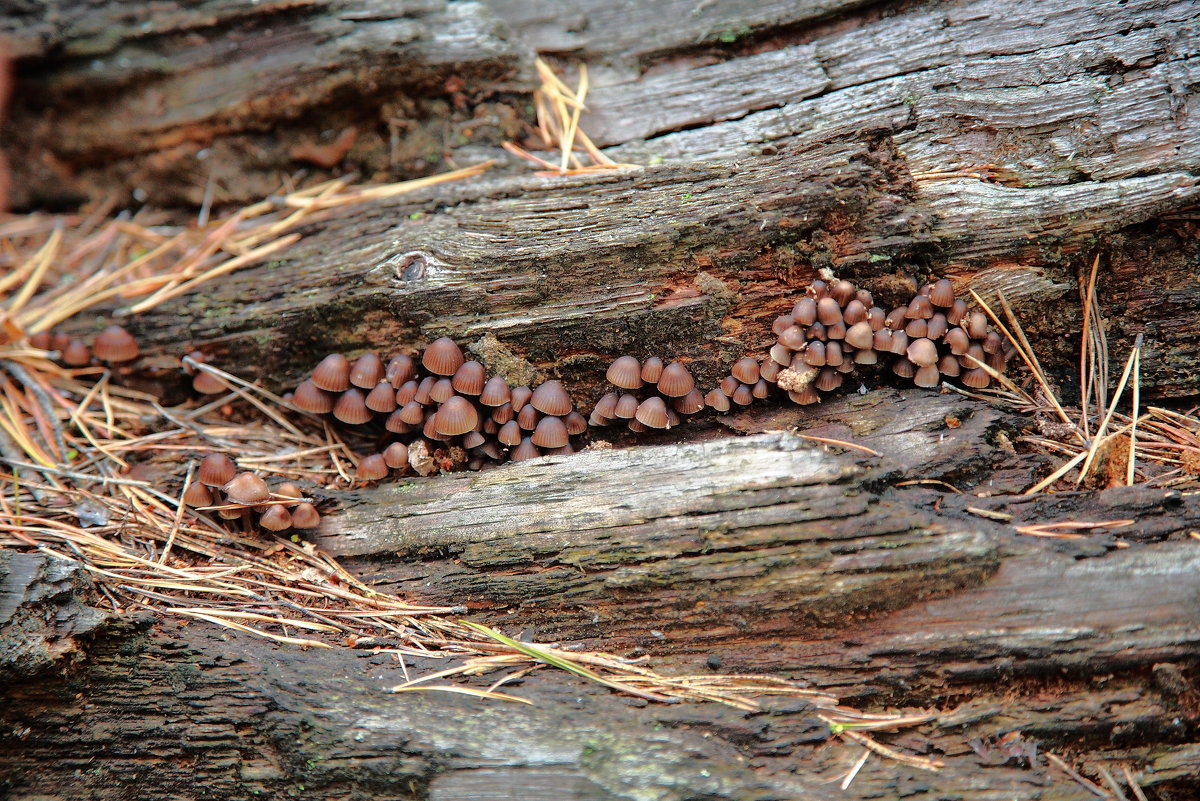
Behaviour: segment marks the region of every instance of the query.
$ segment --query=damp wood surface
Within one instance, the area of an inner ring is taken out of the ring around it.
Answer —
[[[685,359],[703,384],[715,384],[736,357],[767,350],[771,323],[826,266],[895,303],[933,274],[1011,301],[1053,377],[1069,385],[1079,327],[1077,273],[1101,253],[1099,294],[1114,355],[1145,333],[1143,397],[1189,397],[1200,387],[1200,261],[1195,226],[1200,174],[1196,4],[1164,0],[1034,5],[1010,0],[959,2],[642,3],[627,14],[609,2],[267,2],[208,0],[141,7],[33,0],[0,21],[18,59],[16,97],[5,140],[20,203],[57,209],[116,193],[194,212],[209,186],[218,205],[247,203],[277,190],[284,175],[310,181],[357,169],[366,180],[398,180],[495,157],[484,177],[325,214],[289,252],[131,320],[153,388],[180,397],[179,355],[200,347],[214,364],[274,389],[290,388],[328,351],[409,350],[450,334],[502,373],[564,378],[581,407],[597,398],[605,366],[620,353]],[[838,786],[863,749],[833,735],[803,703],[771,701],[753,715],[713,705],[645,705],[546,669],[506,688],[536,705],[496,704],[444,693],[386,694],[405,674],[393,658],[357,651],[297,651],[206,625],[111,617],[85,576],[34,554],[0,554],[0,789],[17,798],[329,798],[730,799],[857,798],[1094,799],[1054,766],[984,765],[967,741],[1016,731],[1084,769],[1133,767],[1157,801],[1193,798],[1200,787],[1197,668],[1197,496],[1140,488],[1020,497],[1052,465],[1008,448],[1023,420],[956,396],[882,389],[805,409],[778,406],[667,432],[636,448],[614,434],[616,448],[338,494],[316,540],[362,578],[416,601],[464,603],[466,616],[520,636],[647,656],[663,673],[760,672],[810,681],[865,709],[934,709],[939,720],[880,740],[947,763],[932,774],[872,755],[846,792]],[[589,64],[593,90],[583,129],[633,170],[568,178],[537,178],[498,147],[505,138],[527,139],[536,53],[560,65]],[[1128,519],[1135,524],[1080,540],[1036,540],[1014,532],[1022,522]],[[350,143],[331,171],[296,160],[303,148]],[[882,456],[817,445],[794,431],[866,445]]]
[[[1200,554],[1186,532],[1200,525],[1197,496],[1139,487],[1026,498],[1005,484],[1034,466],[1001,444],[1021,421],[976,402],[936,393],[884,391],[830,405],[823,414],[794,410],[743,414],[730,421],[745,437],[713,429],[693,442],[595,450],[564,459],[542,458],[472,475],[445,476],[336,496],[340,506],[314,538],[366,581],[414,599],[464,604],[464,615],[529,641],[615,649],[669,673],[757,673],[803,680],[862,709],[933,709],[937,721],[879,738],[887,744],[945,761],[936,774],[872,757],[846,792],[837,783],[863,751],[840,739],[801,701],[766,698],[757,713],[699,704],[650,705],[544,669],[504,687],[535,706],[485,702],[437,691],[394,695],[387,688],[446,663],[351,650],[301,650],[210,627],[110,615],[85,578],[51,572],[40,554],[21,555],[0,574],[4,614],[25,622],[18,637],[56,656],[3,688],[9,702],[0,711],[0,783],[18,798],[125,798],[133,785],[141,798],[277,796],[302,788],[312,798],[455,799],[481,797],[789,799],[924,795],[989,799],[1086,799],[1091,793],[1052,766],[984,765],[968,741],[1014,731],[1087,771],[1135,764],[1142,785],[1162,798],[1186,797],[1199,779],[1195,716],[1198,600],[1193,585]],[[1135,524],[1081,540],[1042,540],[1015,534],[1014,524],[1113,517],[1135,515]],[[838,438],[879,450],[882,456],[817,445],[803,436]],[[914,474],[959,487],[912,484]]]
[[[821,268],[830,268],[893,303],[930,275],[949,275],[960,289],[1008,296],[1057,379],[1074,357],[1062,333],[1079,329],[1077,274],[1101,253],[1100,297],[1114,354],[1145,333],[1143,389],[1149,396],[1194,396],[1200,374],[1200,291],[1195,208],[1200,192],[1200,125],[1195,100],[1198,7],[1185,1],[1063,2],[1037,14],[1016,0],[924,4],[668,2],[639,4],[632,20],[601,1],[370,4],[209,2],[165,6],[150,20],[104,6],[67,2],[57,15],[13,17],[18,83],[8,148],[29,203],[133,192],[150,203],[198,205],[208,187],[217,203],[244,203],[277,190],[282,175],[323,177],[353,169],[374,180],[403,178],[495,157],[499,164],[484,178],[333,214],[307,229],[312,236],[274,262],[215,283],[134,322],[163,369],[189,347],[201,347],[226,367],[285,387],[330,349],[413,347],[445,333],[468,341],[489,333],[537,367],[594,389],[601,361],[626,351],[694,358],[707,378],[766,340],[765,327]],[[592,88],[582,126],[618,160],[643,165],[637,170],[568,178],[539,178],[497,146],[505,139],[527,140],[534,54],[567,66],[589,64]],[[298,146],[331,147],[352,127],[356,133],[338,168],[326,171],[295,160]]]

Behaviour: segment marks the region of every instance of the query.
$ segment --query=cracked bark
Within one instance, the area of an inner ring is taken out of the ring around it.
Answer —
[[[1011,298],[1054,376],[1069,385],[1077,269],[1103,253],[1100,292],[1114,354],[1145,332],[1143,392],[1168,397],[1197,393],[1200,292],[1193,206],[1199,193],[1194,4],[1061,2],[1036,14],[1013,0],[926,4],[661,2],[626,11],[596,0],[573,3],[254,4],[231,1],[157,7],[150,26],[137,9],[36,1],[7,21],[17,55],[18,99],[5,139],[29,204],[140,189],[155,203],[197,203],[211,173],[221,201],[240,202],[273,190],[294,146],[358,126],[346,163],[378,178],[422,174],[447,152],[459,163],[497,155],[499,140],[519,134],[535,50],[587,61],[595,85],[585,129],[640,171],[560,180],[534,178],[509,161],[481,180],[328,215],[281,261],[243,272],[132,322],[162,387],[177,386],[176,356],[198,345],[223,367],[286,387],[329,349],[413,347],[442,334],[477,342],[491,362],[566,378],[580,404],[594,398],[607,359],[622,352],[686,357],[709,383],[735,358],[766,345],[770,322],[820,267],[829,267],[893,301],[931,273]],[[648,449],[606,451],[340,496],[319,542],[379,586],[431,601],[467,602],[474,618],[547,637],[650,655],[664,671],[749,670],[800,676],[863,705],[923,705],[945,712],[939,722],[887,740],[947,760],[946,771],[929,775],[872,758],[848,795],[1082,800],[1091,794],[1053,770],[981,765],[966,740],[1015,730],[1088,765],[1135,765],[1160,799],[1189,797],[1200,782],[1196,676],[1195,496],[1134,489],[1027,499],[1015,496],[1045,464],[1007,452],[996,432],[1016,433],[1020,420],[955,397],[884,390],[810,410],[778,409],[733,417],[726,424],[669,432]],[[453,799],[518,789],[526,798],[842,798],[835,777],[860,756],[796,704],[775,704],[759,715],[701,706],[645,707],[543,671],[513,689],[539,704],[519,711],[441,695],[386,696],[400,668],[367,653],[296,653],[208,628],[126,620],[96,634],[86,662],[63,677],[48,673],[73,627],[22,628],[42,649],[0,711],[0,785],[17,797],[145,798],[276,795]],[[1136,525],[1075,543],[1033,541],[967,508],[1013,513],[1014,523],[1131,517]],[[827,452],[781,432],[791,426],[874,446],[883,458]],[[48,619],[32,594],[13,593],[24,621]],[[65,594],[69,608],[97,606],[81,585]],[[902,482],[937,478],[980,498]],[[37,556],[0,581],[50,570]]]

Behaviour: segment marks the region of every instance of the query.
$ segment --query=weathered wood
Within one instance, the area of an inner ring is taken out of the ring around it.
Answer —
[[[912,705],[940,710],[938,722],[883,740],[945,759],[946,769],[934,775],[874,759],[854,781],[849,798],[932,790],[944,795],[989,799],[1085,799],[1089,792],[1052,768],[984,767],[966,742],[1015,730],[1046,748],[1092,764],[1134,764],[1144,787],[1184,790],[1197,780],[1193,664],[1200,642],[1193,582],[1200,556],[1184,532],[1200,523],[1197,497],[1138,488],[1037,498],[941,494],[920,486],[887,488],[904,477],[905,452],[935,456],[937,474],[980,489],[988,480],[978,461],[1010,458],[989,442],[1005,419],[976,403],[922,392],[907,400],[882,392],[815,419],[808,411],[789,413],[831,435],[843,419],[867,420],[854,438],[892,451],[880,458],[826,451],[781,434],[589,453],[506,466],[486,474],[415,480],[413,487],[350,494],[319,540],[377,585],[436,601],[451,587],[475,618],[537,640],[561,637],[652,655],[654,665],[669,672],[755,671],[803,678],[866,707]],[[541,671],[505,689],[537,702],[532,708],[478,702],[442,693],[387,695],[406,674],[390,655],[345,651],[303,653],[196,624],[135,625],[113,629],[90,649],[88,662],[69,679],[8,686],[0,718],[0,784],[20,799],[59,794],[121,799],[136,782],[140,798],[172,798],[196,784],[233,800],[300,790],[322,797],[453,799],[486,792],[502,798],[846,798],[836,781],[859,755],[860,747],[838,741],[804,704],[766,700],[767,712],[750,714],[713,706],[634,704],[564,675]],[[1012,513],[1017,523],[1136,512],[1137,525],[1076,544],[1030,539],[966,507]],[[444,663],[407,659],[410,674],[442,668]],[[932,429],[950,410],[961,417],[958,429]],[[657,492],[644,489],[666,469],[676,472]],[[720,563],[722,554],[740,557],[741,574]],[[610,488],[620,475],[627,481],[619,499]]]

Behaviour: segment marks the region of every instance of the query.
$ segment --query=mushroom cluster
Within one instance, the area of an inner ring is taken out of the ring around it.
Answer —
[[[705,405],[704,394],[696,388],[694,379],[687,367],[677,361],[666,364],[656,356],[640,363],[635,357],[626,355],[618,358],[609,366],[606,375],[608,382],[618,389],[602,396],[593,409],[588,421],[592,426],[606,426],[617,420],[624,420],[631,431],[641,432],[651,429],[668,429],[680,423],[684,416],[701,411]]]
[[[983,312],[970,312],[964,299],[956,298],[950,280],[941,279],[923,287],[909,302],[888,312],[873,303],[872,294],[847,281],[815,281],[788,314],[777,317],[772,326],[777,339],[770,351],[770,359],[781,367],[773,380],[795,403],[808,404],[819,401],[818,391],[832,391],[841,385],[844,375],[859,366],[890,365],[891,372],[922,387],[936,387],[945,376],[975,389],[988,386],[991,378],[981,363],[1000,373],[1004,370],[1008,355],[1001,337],[990,328]]]
[[[306,500],[298,487],[287,483],[279,485],[273,492],[261,477],[251,471],[238,472],[236,462],[226,454],[215,453],[207,456],[201,461],[197,474],[197,481],[189,485],[183,496],[183,502],[193,508],[214,510],[220,518],[256,520],[258,527],[273,531],[316,528],[319,524],[320,515],[312,503]]]
[[[754,400],[767,398],[770,393],[770,385],[776,382],[778,375],[783,368],[780,364],[769,358],[761,362],[751,357],[743,357],[732,365],[730,374],[723,379],[719,385],[704,396],[705,404],[719,412],[729,411],[732,404],[743,406],[751,404]]]
[[[58,352],[58,360],[68,367],[82,367],[93,363],[93,359],[99,362],[117,363],[130,361],[138,356],[140,349],[136,340],[126,329],[119,325],[111,325],[96,335],[90,348],[79,338],[72,338],[65,334],[45,331],[34,334],[29,338],[30,346],[44,350]]]
[[[352,362],[340,354],[329,354],[286,399],[297,408],[315,414],[328,414],[350,426],[382,425],[392,441],[383,451],[364,458],[359,466],[359,477],[369,481],[387,477],[388,470],[410,466],[422,475],[432,471],[430,455],[439,449],[461,449],[467,459],[451,459],[477,468],[487,463],[574,452],[571,438],[586,431],[586,420],[574,410],[572,399],[560,381],[550,380],[533,389],[524,386],[512,387],[501,377],[488,375],[481,362],[466,359],[458,345],[446,336],[430,344],[417,360],[401,353],[384,362],[377,354],[367,353]]]

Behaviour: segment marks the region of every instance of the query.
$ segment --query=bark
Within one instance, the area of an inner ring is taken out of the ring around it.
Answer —
[[[358,132],[342,164],[379,178],[418,175],[447,153],[458,164],[499,155],[498,141],[520,134],[535,51],[582,59],[593,68],[587,131],[635,170],[563,179],[540,179],[508,160],[482,179],[327,215],[281,260],[239,273],[129,322],[145,344],[138,367],[178,385],[177,356],[199,346],[216,364],[279,389],[291,385],[328,350],[411,349],[445,333],[472,344],[481,359],[505,374],[562,376],[582,407],[595,398],[607,360],[623,352],[689,359],[702,384],[715,383],[736,356],[766,350],[770,321],[826,266],[894,303],[930,275],[948,275],[988,296],[1003,288],[1053,375],[1068,383],[1077,331],[1076,272],[1102,254],[1100,293],[1114,355],[1145,333],[1143,393],[1168,397],[1196,394],[1200,296],[1193,208],[1200,194],[1193,3],[1062,3],[1036,11],[1014,0],[939,4],[661,2],[618,8],[600,0],[405,4],[208,2],[158,6],[149,26],[140,8],[34,1],[11,19],[19,92],[7,138],[26,204],[140,190],[154,203],[198,203],[211,176],[219,201],[241,202],[273,190],[301,144],[328,143],[351,125]],[[209,628],[124,619],[106,629],[86,581],[62,578],[36,554],[0,554],[0,621],[0,677],[41,675],[7,687],[0,711],[0,785],[17,797],[274,797],[696,799],[893,797],[919,794],[987,799],[1085,799],[1093,794],[1047,764],[984,766],[966,741],[1015,731],[1086,767],[1131,765],[1159,798],[1186,798],[1200,786],[1194,529],[1200,524],[1198,496],[1139,488],[1028,498],[1018,495],[1046,465],[1010,449],[1025,421],[957,396],[883,389],[810,409],[776,408],[666,432],[649,447],[606,450],[340,495],[316,541],[380,587],[434,603],[466,603],[472,617],[517,634],[650,655],[663,671],[760,671],[804,678],[864,706],[936,708],[939,721],[883,740],[946,760],[946,770],[930,775],[872,756],[847,793],[837,783],[861,753],[793,702],[753,715],[708,705],[644,706],[544,670],[513,687],[536,707],[497,706],[446,694],[384,694],[404,677],[399,664],[361,652],[300,653]],[[1124,518],[1135,524],[1075,542],[1018,536],[1019,523]],[[793,427],[870,446],[882,456],[827,450],[784,432]],[[84,664],[52,676],[85,635],[97,638]]]

